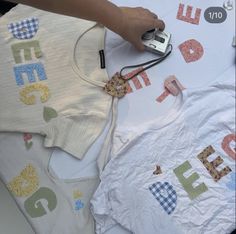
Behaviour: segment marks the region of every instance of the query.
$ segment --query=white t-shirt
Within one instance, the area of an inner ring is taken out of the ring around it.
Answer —
[[[92,209],[97,225],[97,233],[103,233],[117,223],[136,234],[176,233],[175,228],[183,233],[195,233],[220,234],[230,233],[235,227],[235,113],[235,65],[228,69],[213,83],[206,87],[198,89],[187,89],[178,97],[174,107],[167,116],[156,120],[144,126],[138,126],[129,130],[125,129],[115,133],[114,145],[111,155],[111,159],[101,176],[101,182],[92,200]],[[159,165],[161,171],[157,170]]]

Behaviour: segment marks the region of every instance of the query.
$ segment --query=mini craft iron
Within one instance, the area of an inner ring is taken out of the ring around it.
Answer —
[[[165,55],[166,52],[170,42],[171,36],[171,34],[169,33],[160,31],[156,29],[152,29],[152,30],[146,32],[142,37],[143,44],[145,45],[146,49],[147,50],[156,53],[160,55]]]

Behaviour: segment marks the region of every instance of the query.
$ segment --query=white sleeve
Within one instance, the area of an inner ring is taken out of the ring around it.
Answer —
[[[96,224],[96,234],[100,234],[104,233],[108,230],[116,225],[116,221],[112,219],[112,217],[111,216],[113,211],[112,210],[110,202],[111,202],[108,195],[108,192],[105,191],[100,184],[99,188],[98,188],[93,197],[91,200],[91,212],[95,220]]]
[[[94,196],[93,200],[91,201],[92,205],[92,212],[94,216],[96,223],[96,230],[98,234],[104,233],[107,230],[113,227],[117,223],[121,225],[121,226],[135,234],[145,234],[143,233],[154,234],[160,233],[163,234],[178,234],[183,233],[170,216],[169,216],[160,208],[155,200],[149,190],[141,187],[136,186],[135,183],[127,183],[123,177],[122,184],[116,183],[115,187],[114,184],[106,186],[100,185]]]

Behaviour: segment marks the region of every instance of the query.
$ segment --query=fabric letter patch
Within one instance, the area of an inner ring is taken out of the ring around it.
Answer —
[[[230,143],[232,142],[236,143],[236,135],[234,134],[230,134],[226,136],[223,140],[222,145],[221,145],[223,150],[225,151],[227,155],[231,157],[232,159],[236,160],[236,151],[235,147],[233,150],[233,147],[230,147]]]
[[[186,16],[183,15],[184,9],[184,4],[179,4],[178,14],[177,15],[177,19],[184,21],[189,23],[198,25],[200,20],[201,10],[202,9],[197,8],[195,14],[194,18],[191,17],[192,12],[193,8],[192,6],[187,6]]]
[[[40,81],[45,80],[47,79],[43,64],[39,63],[35,63],[33,64],[28,64],[22,65],[15,67],[14,68],[15,77],[17,85],[19,86],[24,85],[23,74],[26,74],[29,82],[31,83],[36,82],[35,74],[36,72]]]
[[[174,75],[173,75],[169,76],[169,77],[165,79],[164,83],[164,87],[174,96],[175,96],[179,95],[180,91],[184,90],[185,89],[182,85]]]
[[[220,180],[220,179],[226,175],[231,172],[231,169],[227,166],[222,169],[223,170],[218,171],[216,168],[224,162],[222,158],[219,156],[211,162],[210,162],[206,159],[212,154],[216,152],[212,146],[209,146],[206,148],[197,156],[198,158],[203,164],[210,174],[214,180],[216,182]]]
[[[19,176],[15,177],[11,182],[9,182],[7,186],[9,190],[10,191],[16,196],[22,197],[24,196],[28,196],[32,193],[38,188],[39,184],[39,179],[35,168],[30,164],[28,164],[25,169],[23,169]]]
[[[45,85],[37,83],[35,84],[34,84],[27,86],[20,91],[20,99],[24,104],[28,105],[32,105],[36,103],[36,99],[35,95],[29,95],[34,92],[39,92],[41,93],[40,100],[43,103],[47,102],[50,96],[49,88]]]
[[[200,184],[195,187],[193,187],[193,183],[198,179],[199,179],[199,175],[196,172],[192,174],[187,178],[183,174],[193,167],[191,165],[188,161],[186,161],[178,167],[174,169],[174,172],[180,183],[181,183],[191,200],[195,199],[197,197],[203,193],[208,190],[207,186],[203,183]]]
[[[134,85],[137,90],[143,88],[143,87],[139,79],[137,78],[140,77],[141,77],[145,85],[146,86],[150,86],[151,84],[146,72],[144,71],[142,72],[136,76],[131,79],[131,81],[132,81]],[[130,72],[124,76],[124,79],[128,79],[138,72],[143,69],[143,67],[139,67],[141,68],[136,69],[131,72]],[[129,83],[128,85],[128,89],[127,93],[130,93],[134,91],[132,89]]]
[[[32,18],[28,18],[21,21],[9,24],[8,27],[9,32],[11,32],[14,37],[21,40],[24,39],[30,39],[34,37],[39,27],[39,22],[37,18],[33,17]]]
[[[164,101],[167,97],[168,95],[169,97],[170,92],[167,90],[165,90],[160,96],[156,98],[156,101],[160,103]]]
[[[167,77],[164,82],[164,86],[165,90],[159,97],[157,97],[156,101],[161,103],[161,102],[165,100],[168,95],[171,94],[174,96],[177,96],[180,92],[181,91],[185,89],[182,85],[174,75],[170,75],[172,76]]]
[[[198,60],[203,56],[204,52],[204,50],[201,44],[197,41],[193,39],[186,41],[178,46],[186,62],[187,63],[194,62]]]
[[[11,47],[15,62],[16,64],[25,62],[23,61],[29,61],[34,59],[32,59],[31,48],[32,48],[34,52],[36,58],[40,58],[42,55],[41,49],[40,48],[39,41],[35,40],[34,41],[30,41],[17,43],[12,45]],[[22,49],[24,53],[23,54],[24,60],[23,60],[22,61],[21,53]]]
[[[165,211],[166,213],[170,215],[175,209],[177,204],[177,194],[172,185],[171,186],[168,182],[160,183],[162,182],[158,182],[153,184],[149,187],[149,189],[153,195],[160,204]]]
[[[24,206],[26,211],[30,217],[34,218],[41,217],[47,214],[48,212],[49,211],[47,210],[52,211],[56,208],[57,204],[57,198],[54,192],[50,189],[45,187],[41,187],[30,197],[25,201]],[[47,206],[47,208],[44,208],[44,206]],[[42,202],[42,201],[46,201],[47,202]]]

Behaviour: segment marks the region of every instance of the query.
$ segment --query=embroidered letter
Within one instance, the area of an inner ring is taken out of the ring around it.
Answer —
[[[37,83],[35,84],[34,84],[27,86],[20,91],[20,99],[24,104],[28,105],[32,105],[36,103],[36,97],[33,95],[29,95],[33,92],[40,92],[41,94],[40,99],[42,103],[44,103],[49,99],[50,95],[49,90],[47,86],[42,84]]]
[[[179,7],[177,15],[177,19],[184,21],[189,23],[198,25],[200,20],[201,10],[202,9],[197,8],[195,14],[194,18],[191,18],[192,11],[193,7],[191,6],[187,6],[187,9],[186,16],[183,15],[184,8],[184,4],[179,4]]]
[[[150,186],[149,185],[149,189],[153,195],[160,204],[165,211],[166,213],[170,215],[175,209],[177,204],[177,194],[172,185],[171,186],[168,182],[160,183],[162,182],[159,182],[155,183]]]
[[[39,41],[35,40],[35,41],[26,42],[22,42],[14,44],[11,47],[15,62],[17,63],[21,63],[25,62],[22,59],[21,55],[21,51],[23,51],[23,56],[25,61],[29,61],[32,60],[31,47],[34,51],[35,57],[38,58],[42,56],[42,53],[40,48]]]
[[[223,140],[222,145],[221,143],[222,148],[226,153],[229,156],[233,159],[236,160],[236,148],[232,149],[232,147],[230,147],[230,143],[233,141],[236,142],[236,135],[234,134],[230,134],[226,136]]]
[[[147,86],[151,85],[150,81],[145,71],[142,72],[136,76],[131,79],[136,89],[141,89],[142,87],[142,85],[139,80],[138,77],[139,76],[143,79],[145,86]],[[143,69],[142,67],[137,69],[129,73],[124,76],[125,79],[128,79],[140,70]],[[129,83],[128,85],[128,89],[127,93],[130,93],[134,91],[132,89]]]
[[[52,211],[56,208],[57,204],[57,198],[54,192],[50,189],[45,187],[42,187],[39,189],[30,197],[24,202],[24,206],[26,211],[30,216],[31,218],[35,218],[40,217],[46,215],[48,210],[51,211]],[[48,202],[47,203],[47,208],[48,209],[44,208],[43,204],[45,204],[44,201]]]
[[[33,64],[28,64],[22,65],[15,67],[14,68],[15,77],[17,85],[24,85],[24,81],[22,76],[24,73],[26,74],[28,79],[30,83],[36,82],[35,73],[33,72],[36,72],[40,81],[45,80],[47,79],[46,74],[44,69],[43,64],[39,63],[35,63]]]
[[[190,198],[192,200],[194,199],[203,193],[208,189],[206,185],[203,183],[200,184],[195,187],[193,187],[193,183],[197,180],[199,179],[199,175],[195,172],[192,174],[187,178],[183,174],[193,167],[191,165],[188,161],[186,161],[178,167],[174,169],[174,172],[179,181],[182,185]]]
[[[16,196],[22,197],[24,196],[28,196],[34,192],[38,187],[39,185],[39,181],[35,168],[30,164],[28,164],[25,169],[23,169],[19,176],[15,177],[11,182],[9,182],[7,186],[10,191]]]
[[[219,172],[216,168],[224,162],[223,159],[219,156],[211,162],[208,161],[207,158],[210,155],[214,153],[215,153],[215,151],[212,146],[209,146],[206,148],[197,156],[198,158],[203,164],[210,174],[214,180],[216,182],[226,175],[231,172],[231,169],[227,166],[225,167],[220,171]]]
[[[31,39],[36,33],[38,29],[39,25],[38,19],[34,17],[30,18],[28,18],[18,22],[12,23],[8,25],[8,30],[12,33],[15,38],[20,39]]]
[[[180,52],[181,52],[186,62],[187,63],[194,62],[198,60],[203,56],[204,52],[204,50],[201,44],[197,41],[193,39],[189,39],[191,40],[186,41],[183,43],[179,45]]]

